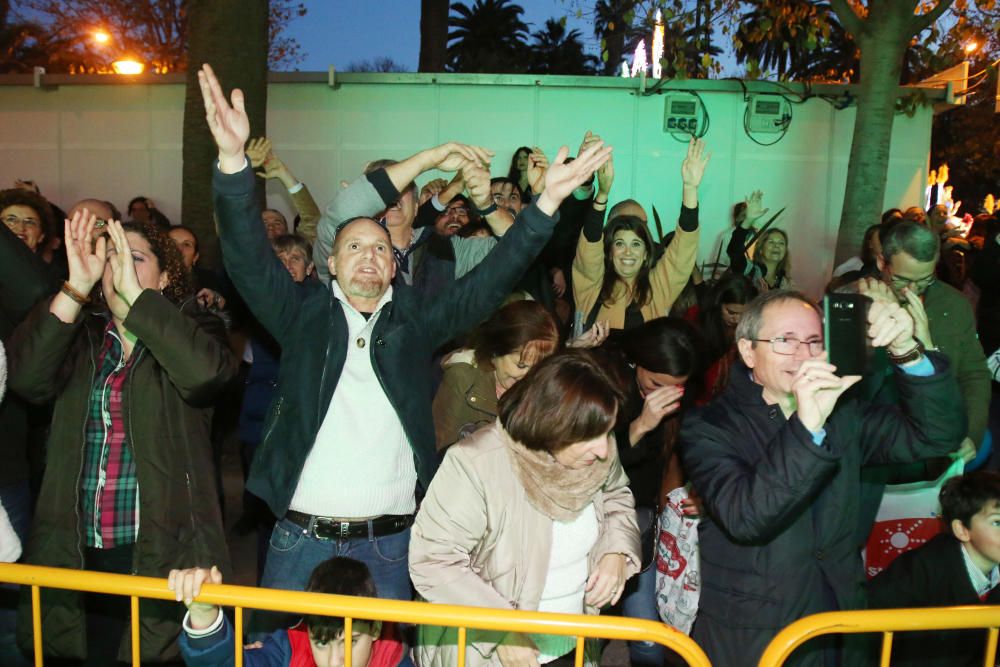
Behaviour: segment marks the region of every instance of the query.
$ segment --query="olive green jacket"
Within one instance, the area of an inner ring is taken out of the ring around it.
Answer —
[[[134,551],[133,574],[164,578],[172,568],[219,565],[226,573],[229,561],[216,487],[210,444],[211,406],[217,394],[235,374],[236,363],[226,343],[223,321],[202,310],[188,315],[157,292],[146,289],[135,301],[124,325],[141,341],[123,391],[122,408],[136,467],[139,492],[139,532]],[[85,565],[79,496],[80,480],[84,457],[84,431],[97,356],[102,346],[107,317],[86,312],[70,325],[50,314],[48,299],[37,306],[9,340],[9,388],[32,402],[55,401],[45,474],[24,559],[30,564],[79,569]],[[83,595],[72,591],[42,589],[43,646],[45,654],[81,658],[85,653]],[[174,657],[184,605],[144,600],[140,605],[142,660],[161,660]],[[30,604],[22,604],[18,627],[20,644],[31,647]],[[130,641],[127,632],[119,656],[127,661]]]

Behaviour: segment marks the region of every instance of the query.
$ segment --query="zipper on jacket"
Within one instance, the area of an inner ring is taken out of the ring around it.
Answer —
[[[79,493],[81,489],[83,470],[85,463],[86,435],[86,428],[89,417],[89,406],[90,394],[88,390],[85,402],[85,408],[81,425],[81,442],[83,450],[78,471],[74,492],[75,499],[74,506],[77,539],[76,543],[80,569],[85,569],[84,538],[82,531],[82,520]],[[93,379],[96,373],[96,362],[93,355],[93,338],[89,329],[85,323],[84,328],[87,337],[89,354],[88,355],[91,369],[89,386],[93,384]]]
[[[141,489],[139,484],[138,475],[139,466],[136,452],[134,435],[132,427],[131,410],[134,384],[133,377],[137,367],[145,350],[144,346],[136,352],[136,356],[129,369],[127,380],[128,386],[128,397],[127,410],[123,410],[123,420],[127,420],[126,427],[128,434],[127,445],[131,450],[136,469],[135,529],[134,540],[134,545],[138,545],[139,532],[141,523],[140,500]],[[134,547],[133,552],[133,561],[131,571],[133,575],[137,574],[138,549]]]
[[[276,427],[283,403],[284,397],[282,394],[278,399],[273,413],[270,418],[269,422],[261,438],[261,443],[265,442],[270,436]]]
[[[196,532],[196,523],[193,511],[194,504],[192,486],[189,473],[185,471],[186,488],[189,502],[188,511],[192,532],[192,541]]]

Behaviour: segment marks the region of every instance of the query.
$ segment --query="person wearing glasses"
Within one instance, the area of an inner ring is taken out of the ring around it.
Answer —
[[[937,280],[935,271],[940,255],[940,237],[924,224],[903,221],[886,230],[882,243],[882,253],[876,260],[882,279],[915,321],[915,337],[926,349],[939,350],[950,359],[958,384],[968,424],[966,436],[959,451],[967,461],[975,458],[976,449],[983,441],[987,426],[991,394],[990,377],[983,350],[977,339],[975,316],[971,305],[962,293],[944,282]]]
[[[699,530],[702,584],[698,615],[692,635],[717,667],[754,664],[777,631],[808,614],[865,607],[864,574],[855,535],[859,519],[860,472],[866,465],[912,461],[953,451],[965,435],[964,416],[952,366],[940,351],[924,351],[914,338],[913,317],[893,299],[886,299],[866,284],[862,289],[875,298],[868,314],[868,335],[874,347],[887,349],[902,399],[898,406],[876,406],[843,393],[862,378],[838,375],[826,358],[820,309],[799,291],[775,290],[760,295],[747,306],[735,330],[740,360],[734,364],[727,389],[706,407],[686,417],[681,430],[681,458],[692,485],[702,497],[703,512]],[[804,665],[830,664],[832,645],[820,640],[811,642],[796,654]],[[842,664],[865,664],[864,657],[845,655]],[[856,650],[848,640],[843,651]]]

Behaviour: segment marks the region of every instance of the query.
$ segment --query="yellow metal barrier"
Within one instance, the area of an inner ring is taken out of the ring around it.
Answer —
[[[890,663],[893,633],[904,631],[969,629],[989,629],[984,666],[994,667],[997,652],[998,632],[1000,625],[1000,608],[987,606],[961,606],[934,608],[831,612],[812,615],[799,620],[783,629],[769,644],[759,662],[759,667],[780,667],[795,649],[810,639],[829,634],[882,633],[883,637],[880,666],[887,667]]]
[[[227,585],[205,584],[197,600],[201,602],[235,608],[236,667],[242,667],[242,609],[246,607],[270,611],[345,617],[346,667],[350,667],[351,619],[395,621],[408,624],[458,627],[458,667],[464,667],[466,628],[488,630],[577,636],[576,665],[582,667],[584,637],[654,642],[668,647],[694,667],[711,667],[708,657],[689,637],[661,623],[627,618],[540,613],[319,594]],[[42,637],[39,588],[54,588],[131,597],[132,665],[139,665],[139,633],[138,598],[175,600],[165,579],[13,564],[0,564],[0,581],[32,587],[35,659],[36,667],[42,667]]]

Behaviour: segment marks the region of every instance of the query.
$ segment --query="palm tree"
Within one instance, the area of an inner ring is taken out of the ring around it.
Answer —
[[[635,46],[640,35],[632,26],[632,19],[638,0],[598,0],[595,6],[594,31],[595,36],[602,40],[607,57],[603,67],[603,75],[615,75],[626,53],[630,52]]]
[[[452,3],[451,8],[453,15],[449,17],[448,52],[449,70],[459,72],[475,72],[512,73],[528,71],[530,53],[527,45],[528,27],[522,20],[523,8],[506,0],[477,0],[471,8],[462,2]]]
[[[567,33],[564,23],[551,18],[546,21],[544,30],[536,32],[532,35],[534,42],[531,46],[532,56],[531,72],[539,74],[552,74],[583,75],[595,73],[597,58],[585,53],[580,32],[575,29]]]

